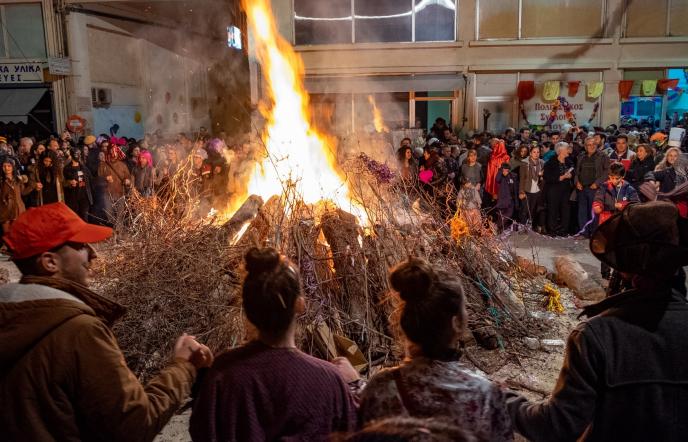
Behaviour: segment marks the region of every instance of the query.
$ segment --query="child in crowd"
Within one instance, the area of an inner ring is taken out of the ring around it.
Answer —
[[[619,162],[615,162],[610,165],[608,180],[597,190],[593,204],[593,211],[598,217],[598,225],[602,224],[610,218],[615,213],[623,210],[628,204],[640,202],[637,192],[628,182],[624,180],[626,170],[623,164]],[[602,277],[606,279],[610,279],[611,273],[610,268],[603,262],[601,266]]]
[[[496,177],[496,181],[498,188],[498,195],[497,202],[495,207],[498,213],[498,224],[501,232],[513,222],[512,218],[514,214],[516,201],[518,201],[519,182],[517,176],[511,171],[509,163],[506,162],[501,165],[500,173]]]
[[[480,215],[479,211],[482,205],[481,190],[481,184],[483,181],[483,172],[481,164],[477,162],[478,158],[477,152],[474,148],[468,151],[466,160],[462,166],[460,175],[461,187],[458,197],[458,205],[459,209],[464,211],[466,217],[479,225],[480,223]]]

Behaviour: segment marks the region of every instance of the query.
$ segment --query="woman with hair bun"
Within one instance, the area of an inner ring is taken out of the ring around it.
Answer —
[[[258,330],[258,338],[243,346],[229,351],[217,357],[201,385],[191,416],[190,433],[194,441],[326,440],[330,433],[351,431],[356,427],[355,406],[348,387],[334,364],[307,355],[298,350],[295,343],[296,317],[305,311],[305,301],[302,295],[299,273],[290,261],[272,248],[261,249],[253,248],[245,256],[246,275],[242,292],[243,307],[248,319]]]
[[[372,377],[362,394],[359,414],[362,424],[394,416],[443,419],[461,428],[469,429],[482,441],[513,441],[513,432],[502,391],[488,380],[467,368],[460,360],[459,341],[467,321],[463,288],[458,280],[446,272],[434,270],[427,261],[417,258],[412,258],[393,269],[390,278],[390,283],[401,303],[396,320],[408,343],[406,360],[401,366],[383,371]]]

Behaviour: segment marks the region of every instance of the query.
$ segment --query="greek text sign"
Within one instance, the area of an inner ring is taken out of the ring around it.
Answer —
[[[30,63],[0,63],[0,84],[36,83],[44,83],[42,63]]]

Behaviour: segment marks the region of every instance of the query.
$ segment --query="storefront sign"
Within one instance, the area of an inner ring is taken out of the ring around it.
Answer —
[[[64,57],[51,57],[48,59],[49,71],[51,75],[55,75],[66,76],[71,75],[71,59]]]
[[[44,83],[43,70],[41,63],[0,63],[0,84],[38,83]]]
[[[573,124],[569,121],[570,117],[578,126],[599,124],[599,104],[600,99],[588,100],[584,90],[579,90],[575,97],[569,97],[563,89],[561,95],[567,102],[555,109],[555,101],[545,101],[542,97],[542,90],[543,84],[537,84],[535,97],[522,103],[520,119],[521,124],[526,125],[545,126],[550,118],[550,113],[556,109],[556,117],[551,125],[551,130],[561,130],[564,124]]]

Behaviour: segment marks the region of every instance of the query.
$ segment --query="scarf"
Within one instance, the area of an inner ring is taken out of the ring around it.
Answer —
[[[126,313],[126,308],[119,304],[93,292],[87,287],[83,285],[63,278],[39,276],[28,276],[24,275],[19,282],[21,284],[35,284],[45,286],[66,292],[76,297],[85,303],[89,307],[93,309],[96,315],[100,318],[110,327],[120,318]]]

